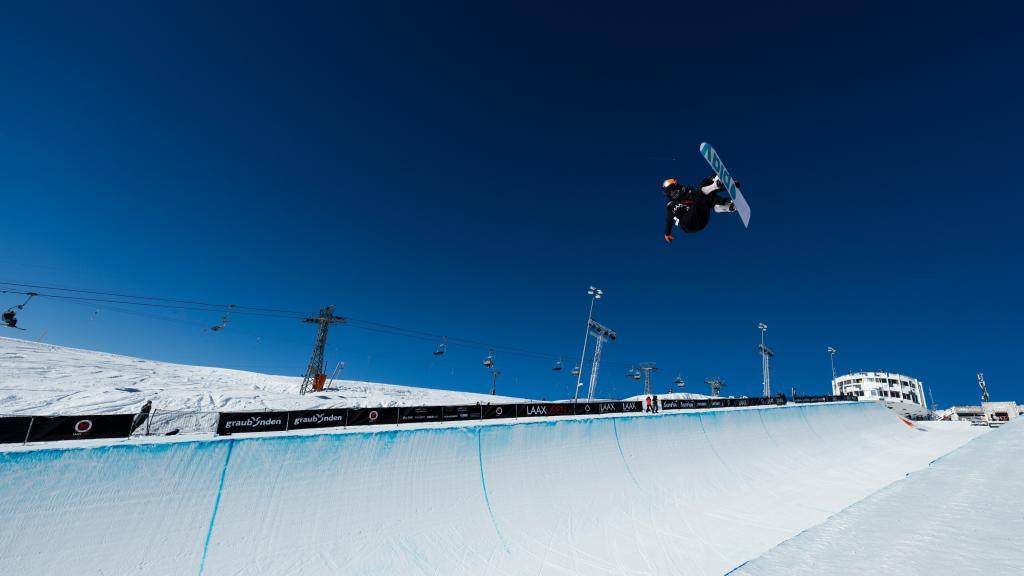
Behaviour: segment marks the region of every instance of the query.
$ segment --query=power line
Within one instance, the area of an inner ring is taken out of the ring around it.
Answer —
[[[139,296],[121,293],[57,287],[53,286],[6,282],[0,280],[0,284],[14,287],[54,290],[61,292],[66,292],[135,299],[136,300],[147,300],[213,307],[219,310],[231,306],[237,309],[244,309],[262,312],[268,312],[305,317],[309,315],[305,312],[259,307],[212,303],[192,300],[179,299],[151,296]]]
[[[191,306],[172,304],[163,304],[156,302],[142,302],[127,300],[120,300],[100,298],[31,292],[19,290],[0,290],[0,293],[20,294],[22,295],[35,294],[39,297],[73,301],[128,305],[167,309],[173,309],[203,312],[223,313],[228,307],[227,305],[219,308],[203,307],[196,305]],[[271,313],[238,311],[236,306],[232,313],[275,318],[290,319],[300,319],[300,316]],[[250,310],[260,310],[256,308],[246,308]],[[214,305],[201,305],[205,306],[216,306]]]
[[[195,312],[222,313],[229,308],[233,314],[288,320],[303,320],[311,315],[298,311],[267,307],[221,304],[189,299],[134,295],[121,292],[113,292],[35,284],[0,281],[0,286],[8,286],[26,289],[45,290],[70,293],[66,294],[40,293],[23,290],[0,289],[0,293],[27,295],[33,293],[43,297],[65,301],[69,303],[87,303],[100,306],[113,304]],[[486,350],[538,360],[553,361],[561,359],[566,354],[554,354],[510,346],[497,345],[474,339],[462,338],[363,319],[347,317],[351,328],[426,341],[446,340],[449,344],[464,348]],[[135,315],[158,320],[193,323],[187,320],[147,315],[136,312]],[[623,363],[607,363],[611,366],[627,366]],[[128,310],[121,309],[115,311],[131,314]],[[89,296],[77,296],[68,294],[83,294]],[[107,296],[111,298],[98,298],[93,296]]]

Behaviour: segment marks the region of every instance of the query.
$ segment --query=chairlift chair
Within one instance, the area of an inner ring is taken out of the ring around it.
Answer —
[[[436,350],[432,354],[435,356],[441,356],[445,354],[446,350],[446,345],[447,337],[444,337],[441,342],[438,346]]]
[[[7,327],[16,329],[20,329],[17,325],[17,312],[23,309],[33,297],[40,295],[34,292],[28,292],[26,300],[21,304],[8,308],[2,315],[2,320]]]
[[[492,351],[490,352],[489,352],[487,357],[483,360],[483,365],[485,368],[489,368],[493,367],[494,363],[493,356],[493,351]]]
[[[563,364],[561,359],[560,357],[552,368],[553,371],[562,371],[563,369]]]
[[[228,325],[230,312],[235,306],[234,304],[229,304],[228,310],[222,317],[221,323],[210,327],[210,330],[217,332],[224,329]]]
[[[580,375],[581,371],[580,367],[577,363],[571,371],[571,376],[577,377]]]

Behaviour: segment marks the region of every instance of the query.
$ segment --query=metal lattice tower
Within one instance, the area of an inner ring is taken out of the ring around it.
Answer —
[[[593,400],[598,374],[602,348],[606,339],[614,341],[617,336],[615,332],[593,320],[589,320],[589,333],[595,337],[596,341],[588,391],[587,400],[589,401]]]
[[[984,379],[983,373],[978,373],[977,377],[980,387],[982,391],[982,402],[989,402],[989,395],[986,383]]]
[[[648,396],[652,394],[651,372],[657,370],[654,362],[645,362],[640,364],[640,369],[644,374],[644,395]]]
[[[727,385],[718,377],[714,378],[705,380],[705,383],[710,386],[713,397],[720,397],[721,389]]]
[[[761,331],[761,342],[758,348],[762,357],[763,389],[763,396],[767,398],[771,396],[770,374],[770,359],[774,354],[764,343],[764,334],[768,327],[763,323],[759,323],[758,327]]]
[[[333,312],[335,305],[332,304],[320,310],[319,316],[304,319],[305,323],[319,324],[316,340],[307,370],[300,388],[300,394],[304,395],[312,389],[315,380],[319,378],[326,378],[324,372],[324,356],[329,326],[333,324],[341,324],[347,321],[344,317],[335,316]]]

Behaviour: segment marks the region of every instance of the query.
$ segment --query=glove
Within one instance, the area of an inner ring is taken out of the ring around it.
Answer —
[[[669,243],[671,243],[674,239],[674,237],[670,234],[668,234],[664,236],[665,241]]]

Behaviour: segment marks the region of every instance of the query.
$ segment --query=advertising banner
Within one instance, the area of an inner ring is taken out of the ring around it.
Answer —
[[[818,403],[842,401],[848,400],[848,398],[841,396],[834,396],[829,395],[825,396],[811,396],[795,397],[793,401],[798,404],[805,403]]]
[[[285,431],[288,423],[288,412],[222,412],[219,417],[217,435],[228,435],[236,433]]]
[[[310,410],[294,411],[288,412],[288,430],[320,428],[341,427],[345,426],[348,409],[341,409]]]
[[[483,418],[483,410],[481,405],[464,405],[460,406],[443,406],[443,421],[456,421],[479,420]]]
[[[504,404],[502,405],[483,405],[483,419],[489,419],[512,418],[516,416],[516,404]]]
[[[523,418],[524,417],[561,416],[573,414],[573,403],[537,403],[533,404],[517,404],[517,417]]]
[[[661,402],[661,409],[664,410],[693,409],[693,400],[673,399],[663,399]]]
[[[601,414],[614,413],[642,412],[642,403],[635,401],[630,402],[616,401],[611,401],[607,402],[580,402],[573,405],[575,415]]]
[[[29,442],[35,442],[108,438],[128,438],[135,414],[117,414],[114,415],[54,416],[37,416],[32,418],[31,429],[29,433]]]
[[[0,443],[21,443],[25,441],[30,425],[32,417],[28,416],[19,416],[17,417],[8,417],[0,418]]]
[[[348,409],[348,417],[347,426],[394,424],[398,424],[398,414],[399,410],[396,406],[389,408],[374,408]]]
[[[417,407],[403,407],[399,409],[399,424],[405,424],[431,422],[441,422],[443,419],[443,407],[439,406],[421,406]]]

